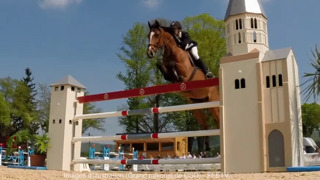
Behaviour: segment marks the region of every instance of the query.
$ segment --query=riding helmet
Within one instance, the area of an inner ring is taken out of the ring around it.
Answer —
[[[182,27],[180,22],[178,21],[174,21],[170,24],[170,28],[174,28],[181,29]]]

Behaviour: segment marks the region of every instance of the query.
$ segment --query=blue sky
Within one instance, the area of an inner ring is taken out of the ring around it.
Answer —
[[[0,0],[0,63],[0,77],[10,77],[20,79],[24,76],[24,68],[29,67],[33,73],[35,82],[49,85],[69,74],[86,86],[88,91],[92,94],[125,89],[124,85],[114,76],[119,72],[124,70],[124,66],[116,56],[122,44],[122,38],[131,27],[137,22],[144,23],[151,19],[160,18],[175,20],[181,20],[188,16],[194,16],[204,13],[208,13],[217,19],[223,19],[229,0],[110,0]],[[270,49],[276,49],[288,47],[292,47],[295,53],[299,67],[300,78],[306,72],[312,71],[309,58],[316,44],[320,45],[320,21],[319,0],[261,0],[268,19],[268,25]],[[114,111],[126,100],[100,103],[96,104],[105,111]],[[123,130],[117,127],[116,119],[106,121],[106,134],[114,134]]]

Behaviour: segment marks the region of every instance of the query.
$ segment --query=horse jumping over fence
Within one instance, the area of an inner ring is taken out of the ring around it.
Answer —
[[[162,27],[158,21],[154,21],[156,22],[151,25],[148,21],[150,31],[148,35],[149,41],[148,47],[147,54],[149,58],[153,58],[158,50],[163,50],[163,57],[162,62],[157,64],[157,66],[163,75],[166,80],[173,82],[183,82],[199,80],[205,80],[206,78],[202,71],[191,63],[188,52],[180,48],[176,43],[173,37],[170,32],[171,29],[167,27]],[[210,87],[188,91],[180,92],[189,102],[194,103],[203,102],[220,101],[219,89],[218,85]],[[200,109],[198,110],[194,110],[194,115],[198,122],[204,130],[209,129],[205,112]],[[214,108],[210,108],[210,113],[214,118],[216,122],[218,129],[220,125],[219,106]],[[209,140],[210,139],[206,138],[206,148],[209,149]]]

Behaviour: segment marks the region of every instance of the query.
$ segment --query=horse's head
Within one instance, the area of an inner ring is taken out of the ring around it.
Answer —
[[[170,28],[164,27],[163,28],[157,20],[151,25],[149,21],[148,23],[150,30],[148,35],[149,41],[147,53],[148,57],[150,58],[154,57],[159,48],[163,48],[164,46],[168,44],[172,37],[168,32]],[[167,38],[170,37],[170,39]]]

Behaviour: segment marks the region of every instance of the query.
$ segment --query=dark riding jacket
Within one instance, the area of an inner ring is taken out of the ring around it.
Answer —
[[[184,31],[181,31],[180,36],[175,36],[174,34],[174,38],[179,47],[180,47],[185,50],[190,50],[192,47],[197,46],[197,42],[193,40],[192,41],[188,33]]]

